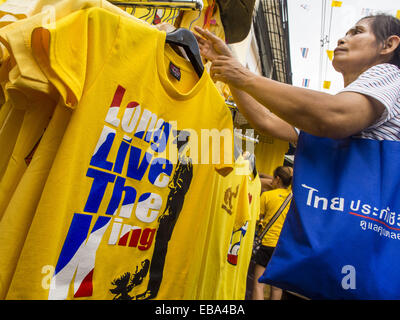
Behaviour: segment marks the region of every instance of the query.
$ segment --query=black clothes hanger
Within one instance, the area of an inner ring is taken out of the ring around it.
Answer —
[[[166,43],[173,44],[179,46],[183,48],[193,66],[195,71],[200,78],[203,74],[204,68],[201,58],[199,47],[196,38],[190,30],[183,28],[179,28],[171,32],[167,33],[166,38]]]

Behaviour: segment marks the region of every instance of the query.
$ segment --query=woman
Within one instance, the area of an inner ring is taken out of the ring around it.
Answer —
[[[337,139],[352,137],[353,147],[355,138],[400,141],[400,21],[392,16],[381,15],[363,17],[339,40],[334,51],[333,66],[343,76],[345,88],[335,95],[292,86],[259,76],[252,73],[235,60],[225,43],[208,32],[197,28],[199,45],[203,56],[212,61],[211,74],[214,80],[219,80],[227,83],[241,112],[254,128],[279,138],[297,142],[295,127],[315,136]],[[350,248],[340,239],[334,244],[329,237],[325,237],[317,231],[323,229],[324,216],[320,216],[318,225],[311,221],[304,208],[302,218],[307,215],[308,229],[303,228],[299,242],[294,233],[286,234],[286,240],[290,239],[290,246],[285,246],[283,255],[291,249],[305,249],[307,256],[292,254],[288,258],[278,254],[284,246],[280,246],[280,251],[275,251],[275,271],[272,265],[262,282],[271,280],[285,288],[291,288],[307,297],[326,298],[389,299],[398,298],[398,280],[395,273],[388,272],[387,263],[382,253],[374,255],[354,238],[350,234],[344,238],[352,242]],[[341,284],[340,272],[346,261],[354,259],[360,264],[379,270],[376,277],[370,277],[369,267],[357,269],[357,283],[363,283],[349,290]],[[338,171],[338,178],[330,177],[327,186],[332,194],[338,194],[346,181],[333,181],[340,179],[348,171],[344,170],[343,174]],[[380,249],[390,256],[396,251],[394,243],[382,248],[380,240],[370,236],[368,240],[369,245]],[[389,202],[388,198],[381,202],[376,194],[359,195],[373,199],[379,204]],[[303,166],[307,159],[298,148],[295,160],[303,159]],[[296,180],[301,181],[307,173],[295,172]],[[381,180],[390,183],[392,188],[398,181],[390,181],[386,174]],[[389,194],[391,198],[396,198],[396,190],[385,190],[385,194]],[[291,226],[295,226],[295,220],[301,215],[297,213],[288,217],[293,218]],[[372,141],[360,141],[357,145],[370,146]],[[383,159],[387,161],[387,157],[380,157],[376,152],[371,155],[374,159]],[[379,184],[379,177],[375,177],[378,187],[384,189],[385,183]],[[311,147],[318,149],[317,143],[323,139],[312,139],[317,142]],[[323,245],[307,245],[311,242],[323,242]],[[297,203],[297,195],[294,187],[293,199]],[[380,172],[375,167],[368,172]],[[352,254],[352,249],[357,250],[357,256]],[[354,157],[349,160],[355,167]],[[332,146],[336,141],[329,141]],[[337,166],[333,171],[340,170]],[[331,256],[324,254],[330,252]]]
[[[292,180],[292,167],[281,166],[274,169],[272,184],[272,190],[262,193],[260,200],[260,224],[264,227],[272,218],[290,193],[290,187]],[[262,243],[254,258],[255,260],[253,289],[252,300],[264,300],[264,290],[265,284],[257,281],[262,276],[277,244],[290,204],[289,202],[276,221],[272,224],[270,228],[263,238]],[[271,286],[270,296],[269,300],[280,300],[282,296],[282,290],[278,288]]]
[[[293,126],[316,136],[332,138],[342,138],[352,136],[380,140],[400,140],[400,134],[400,27],[400,21],[392,16],[382,15],[363,17],[340,39],[334,52],[333,67],[342,74],[345,88],[335,95],[292,86],[254,74],[240,64],[232,55],[228,47],[223,41],[207,31],[197,27],[194,29],[203,37],[197,36],[202,55],[212,61],[210,73],[213,79],[227,83],[240,110],[254,128],[279,138],[294,142],[298,138]]]

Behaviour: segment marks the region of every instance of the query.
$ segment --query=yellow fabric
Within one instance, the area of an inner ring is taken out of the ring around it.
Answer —
[[[263,227],[267,226],[266,225],[278,210],[284,201],[291,191],[288,189],[276,189],[262,193],[260,201],[260,216],[262,220]],[[278,218],[270,228],[262,240],[262,245],[272,247],[276,247],[286,216],[290,206],[290,202],[289,202]]]
[[[0,29],[0,40],[5,47],[12,55],[7,57],[1,71],[1,81],[4,82],[7,74],[7,81],[3,86],[7,96],[6,107],[10,109],[5,115],[3,124],[0,128],[0,145],[2,152],[0,156],[0,220],[19,181],[27,167],[25,159],[30,154],[42,135],[48,124],[58,98],[58,94],[46,76],[39,67],[31,51],[31,33],[34,28],[41,26],[48,21],[49,12],[40,12],[42,6],[55,3],[52,9],[56,20],[72,12],[84,8],[98,6],[120,15],[130,17],[127,13],[103,0],[67,0],[63,1],[47,0],[34,1],[10,1],[0,6],[0,12],[12,13],[24,17],[39,12],[40,13],[29,19],[20,20]]]
[[[131,17],[128,13],[104,0],[65,0],[61,1],[53,0],[39,0],[33,8],[32,14],[37,13],[29,19],[20,20],[0,29],[0,41],[6,46],[9,51],[12,51],[12,55],[15,62],[10,68],[14,68],[16,63],[17,67],[12,73],[10,80],[15,86],[38,90],[42,92],[53,93],[52,88],[46,76],[37,64],[37,63],[31,52],[31,34],[33,29],[41,26],[52,25],[52,19],[57,20],[77,10],[93,7],[100,7],[119,15],[127,17]],[[40,5],[51,4],[54,3],[52,7],[51,14],[47,11],[40,12],[43,7]]]
[[[0,161],[0,181],[6,169],[14,147],[16,142],[19,130],[22,123],[24,114],[24,110],[12,108],[11,103],[7,102],[1,107],[1,111],[3,111],[4,120],[3,124],[0,129],[0,148],[1,152]],[[0,210],[0,221],[1,219],[1,208]]]
[[[0,5],[0,16],[10,15],[14,16],[18,19],[23,19],[31,16],[41,11],[44,6],[48,5],[52,5],[56,4],[57,0],[9,0],[1,2],[3,3]]]
[[[209,185],[213,192],[213,197],[210,203],[210,209],[213,214],[209,221],[207,228],[204,232],[208,235],[203,245],[202,259],[196,274],[197,282],[195,287],[190,289],[194,291],[192,298],[196,299],[241,300],[245,298],[246,284],[249,264],[251,257],[256,221],[258,216],[261,185],[259,178],[252,178],[252,174],[248,169],[248,163],[240,157],[235,163],[235,170],[229,175],[225,177],[215,176],[213,183]]]
[[[52,113],[60,96],[39,67],[31,51],[31,34],[33,29],[61,18],[76,10],[97,6],[105,8],[109,11],[127,17],[131,15],[103,0],[67,0],[61,1],[55,0],[21,1],[8,1],[0,7],[0,14],[3,18],[0,25],[4,26],[11,13],[23,20],[11,19],[12,24],[0,29],[0,40],[2,44],[2,62],[0,72],[0,79],[6,102],[0,109],[0,178],[0,227],[2,231],[0,237],[6,240],[0,242],[0,297],[4,297],[21,248],[32,219],[57,148],[69,119],[68,111],[63,104],[57,107],[56,113]],[[42,6],[55,4],[48,9]],[[32,18],[23,19],[35,14]]]
[[[208,30],[220,38],[225,41],[225,33],[223,25],[220,16],[219,6],[215,2],[215,0],[208,0],[203,2],[204,6],[199,16],[199,11],[187,10],[182,12],[182,18],[178,26],[192,30],[193,30],[194,26],[198,26],[204,28]],[[215,84],[218,90],[222,96],[226,99],[230,96],[230,91],[228,86],[224,82],[217,81]],[[206,62],[204,68],[209,71],[211,66],[211,62]],[[212,7],[214,9],[211,11]]]
[[[219,7],[215,4],[212,14],[207,17],[208,10],[212,5],[213,1],[215,2],[215,0],[212,0],[208,1],[204,1],[204,6],[199,16],[199,11],[187,10],[183,11],[181,20],[178,27],[183,27],[192,30],[194,26],[198,26],[203,28],[205,27],[211,32],[223,40],[225,40],[225,35],[223,25],[220,16]],[[207,19],[208,17],[208,26],[207,23]]]
[[[240,250],[237,265],[227,264],[221,283],[222,285],[220,289],[220,299],[226,299],[243,300],[245,299],[247,279],[248,271],[252,253],[257,218],[258,218],[260,206],[260,202],[261,182],[257,175],[256,179],[251,179],[251,177],[247,177],[245,186],[247,187],[242,194],[243,198],[239,200],[243,211],[247,211],[250,215],[245,236],[242,239],[240,245]],[[236,228],[234,237],[237,237],[239,233]]]
[[[284,156],[288,150],[289,146],[289,143],[285,141],[267,136],[266,136],[264,142],[263,140],[256,144],[255,147],[254,153],[256,157],[256,165],[259,172],[272,176],[275,169],[279,166],[283,165],[284,161]]]
[[[1,218],[8,203],[17,185],[29,163],[28,158],[40,140],[52,114],[55,106],[51,104],[52,100],[40,94],[36,100],[31,94],[29,109],[27,105],[23,115],[23,119],[18,119],[18,121],[22,120],[20,127],[14,127],[18,132],[14,146],[9,143],[7,147],[12,147],[12,154],[10,155],[8,163],[0,182],[0,218]],[[6,132],[1,132],[0,137],[7,139]],[[18,110],[13,110],[17,113],[21,112]],[[17,132],[13,132],[13,136],[15,136]],[[10,124],[14,125],[15,121]],[[16,117],[19,118],[19,113]]]
[[[203,148],[200,143],[201,129],[228,129],[232,141],[232,120],[223,100],[206,72],[192,88],[194,74],[189,62],[176,55],[174,51],[165,45],[165,34],[134,19],[121,17],[98,8],[76,11],[57,22],[55,29],[38,28],[33,34],[34,53],[46,74],[60,93],[64,102],[74,110],[54,160],[7,293],[7,299],[65,299],[80,298],[91,299],[150,298],[152,292],[147,291],[149,282],[149,263],[158,262],[152,258],[161,222],[174,217],[173,210],[177,209],[168,196],[180,192],[187,182],[191,180],[190,187],[184,195],[184,202],[167,247],[164,277],[157,268],[152,280],[162,275],[162,287],[167,280],[173,285],[160,290],[157,299],[165,289],[169,299],[180,299],[191,280],[190,269],[197,264],[194,246],[207,236],[199,232],[210,216],[203,210],[212,194],[207,181],[217,167],[211,164],[194,164],[194,158],[199,148]],[[177,165],[175,129],[189,131],[190,135],[186,148],[180,148],[180,161]],[[167,76],[165,56],[181,70],[181,84],[173,83]],[[154,137],[149,130],[146,134],[133,131],[137,123],[136,131],[144,123],[146,109],[153,113]],[[135,271],[139,272],[134,281],[135,286],[121,291],[119,286],[124,281],[133,281]],[[192,178],[173,180],[186,172],[187,177],[192,172]],[[166,156],[173,164],[172,172],[168,162],[162,161]],[[193,160],[193,165],[184,161],[188,156]],[[200,142],[196,146],[196,133]]]
[[[197,254],[201,257],[197,270],[192,270],[194,278],[197,278],[196,286],[189,289],[193,290],[192,299],[218,299],[220,293],[218,289],[221,285],[222,275],[223,271],[228,263],[227,258],[228,251],[236,216],[240,193],[243,191],[245,176],[236,170],[241,168],[240,164],[236,161],[235,168],[227,177],[222,177],[216,174],[214,176],[214,184],[209,183],[212,190],[212,198],[209,202],[209,208],[211,215],[209,222],[203,231],[208,236],[200,246],[203,250]]]
[[[1,259],[0,268],[0,296],[3,300],[7,291],[20,253],[23,246],[45,183],[52,164],[71,114],[71,109],[67,108],[62,104],[58,104],[56,108],[39,144],[29,165],[19,181],[11,198],[7,203],[7,207],[0,222],[0,255]]]

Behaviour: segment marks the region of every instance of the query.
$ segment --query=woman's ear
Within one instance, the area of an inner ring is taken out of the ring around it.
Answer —
[[[399,47],[400,43],[400,37],[396,35],[392,35],[385,40],[383,48],[381,52],[383,55],[387,55],[392,53]]]

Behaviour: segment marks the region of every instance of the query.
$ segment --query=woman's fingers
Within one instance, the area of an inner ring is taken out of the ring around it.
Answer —
[[[225,56],[220,56],[213,60],[210,71],[211,78],[215,81],[221,81],[229,85],[232,85],[236,87],[241,87],[247,78],[251,76],[247,69],[242,66],[241,63],[234,58]]]
[[[222,56],[218,56],[213,62],[214,67],[215,66],[219,66],[226,65],[232,58],[226,56],[220,55]]]
[[[197,26],[194,27],[194,28],[196,32],[197,32],[204,38],[208,40],[209,40],[214,43],[223,42],[222,39],[221,39],[214,34],[209,31],[205,29],[203,29]]]
[[[205,43],[206,40],[197,34],[195,33],[193,33],[193,34],[199,43]]]
[[[219,67],[220,66],[215,66],[213,63],[210,69],[210,74],[211,78],[215,81],[222,81],[224,82],[223,72],[223,68]]]
[[[207,30],[201,28],[197,26],[194,27],[194,28],[196,32],[197,32],[206,39],[213,40],[220,39],[217,37],[213,34]]]

